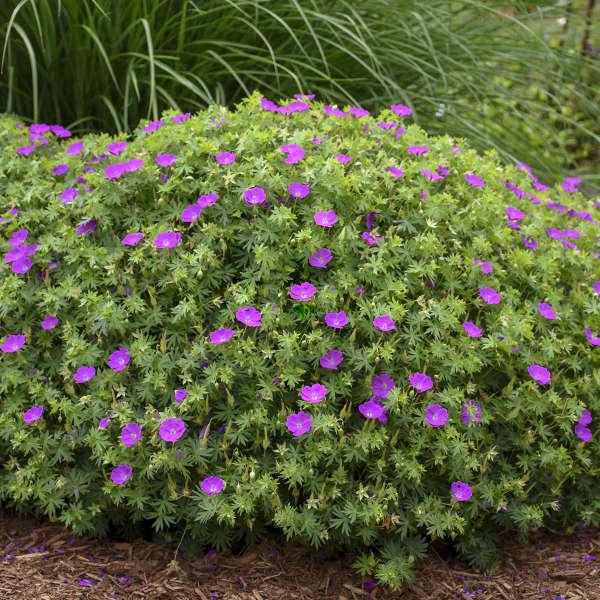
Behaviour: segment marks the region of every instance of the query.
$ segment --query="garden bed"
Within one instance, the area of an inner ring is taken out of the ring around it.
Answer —
[[[415,583],[405,593],[392,593],[377,587],[368,592],[369,582],[361,579],[351,571],[351,559],[326,557],[318,552],[297,548],[283,549],[273,543],[265,543],[238,556],[211,553],[199,558],[180,557],[173,563],[173,552],[165,547],[140,540],[132,543],[76,538],[66,529],[58,525],[6,515],[0,517],[0,597],[17,599],[66,600],[75,598],[112,599],[191,599],[210,600],[251,599],[255,600],[304,599],[423,599],[525,600],[530,599],[563,600],[600,600],[600,530],[583,529],[571,535],[539,535],[527,544],[503,544],[509,560],[493,576],[486,576],[434,551],[419,569]]]

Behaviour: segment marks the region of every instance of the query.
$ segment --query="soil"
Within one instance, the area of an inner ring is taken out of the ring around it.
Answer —
[[[503,548],[507,558],[505,564],[493,575],[483,575],[450,557],[442,558],[433,550],[419,567],[415,582],[402,593],[388,591],[352,573],[352,557],[329,559],[318,552],[296,547],[282,547],[274,543],[264,543],[237,556],[210,552],[200,558],[175,557],[173,550],[141,540],[130,543],[74,537],[65,527],[0,513],[0,599],[55,600],[87,599],[202,600],[357,600],[530,600],[600,600],[600,529],[582,529],[571,535],[539,534],[527,543],[505,543]]]

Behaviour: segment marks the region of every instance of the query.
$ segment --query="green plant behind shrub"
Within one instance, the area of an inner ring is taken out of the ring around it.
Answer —
[[[356,569],[396,589],[409,579],[429,540],[453,540],[459,550],[480,566],[494,564],[494,542],[501,531],[527,532],[547,524],[600,523],[596,421],[600,406],[598,226],[591,203],[576,192],[577,180],[548,189],[525,166],[503,167],[492,152],[482,157],[460,140],[427,136],[398,105],[376,117],[297,99],[280,107],[255,95],[230,112],[215,105],[193,117],[165,113],[161,121],[140,125],[131,141],[98,135],[60,140],[70,132],[38,124],[26,129],[11,117],[1,121],[0,195],[2,202],[0,289],[0,500],[24,510],[36,510],[80,532],[104,533],[111,523],[126,530],[147,519],[167,539],[185,538],[220,549],[275,528],[288,539],[356,552]]]

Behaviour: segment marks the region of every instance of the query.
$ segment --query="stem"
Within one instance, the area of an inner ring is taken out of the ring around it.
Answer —
[[[581,58],[585,58],[586,54],[590,54],[589,43],[592,26],[592,16],[594,9],[596,5],[596,0],[588,0],[585,16],[584,34],[583,35],[580,53]]]

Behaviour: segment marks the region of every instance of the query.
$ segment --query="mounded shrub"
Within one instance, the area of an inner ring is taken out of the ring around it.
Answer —
[[[577,180],[549,190],[524,165],[503,167],[492,154],[480,157],[462,141],[430,137],[410,122],[409,110],[397,104],[374,118],[357,109],[326,108],[307,97],[278,105],[254,95],[232,112],[216,106],[195,116],[166,114],[160,122],[143,124],[129,141],[99,135],[73,141],[68,131],[37,124],[26,128],[9,116],[1,122],[2,262],[0,268],[0,500],[60,520],[78,532],[104,533],[111,525],[127,530],[147,520],[163,537],[221,548],[279,530],[289,539],[356,552],[356,569],[394,588],[403,585],[430,540],[447,539],[478,565],[494,564],[494,544],[501,531],[527,532],[544,525],[600,524],[599,445],[594,430],[600,405],[600,290],[595,207],[577,192]]]

